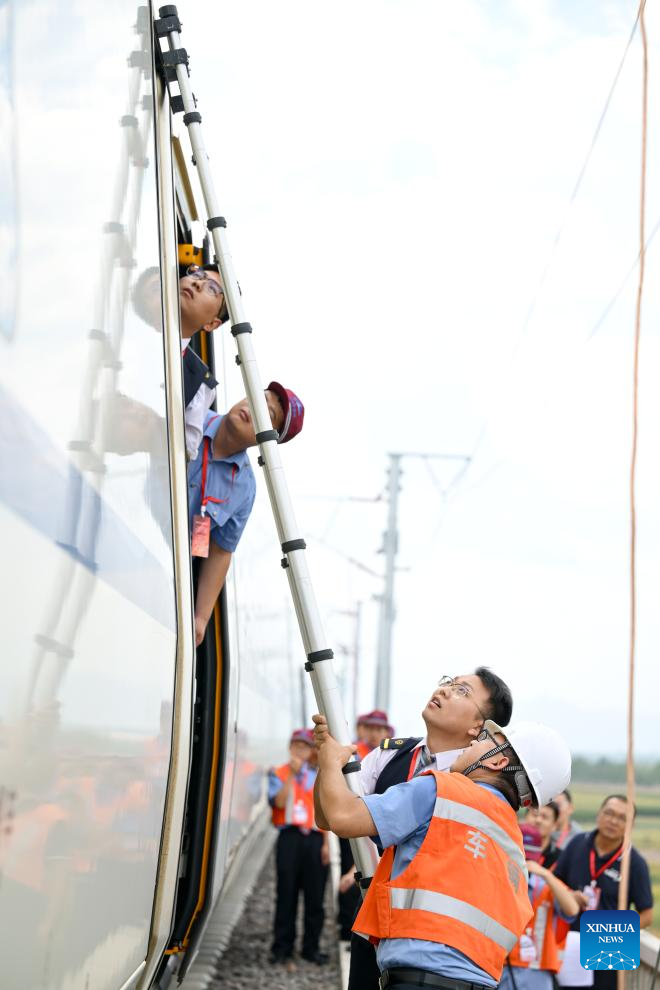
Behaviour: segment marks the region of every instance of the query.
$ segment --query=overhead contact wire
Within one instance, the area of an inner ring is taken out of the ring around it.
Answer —
[[[542,289],[567,223],[570,211],[579,193],[607,114],[640,20],[642,5],[641,3],[621,58],[611,84],[584,160],[573,188],[565,213],[564,218],[555,236],[535,292],[513,348],[511,362],[515,356],[520,343],[528,328],[537,305]],[[464,477],[468,474],[488,431],[489,419],[487,418],[479,433],[470,453],[469,459],[447,490],[449,492],[458,489]]]

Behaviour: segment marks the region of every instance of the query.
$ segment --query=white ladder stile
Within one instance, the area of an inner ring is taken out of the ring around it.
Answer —
[[[201,117],[190,84],[187,52],[180,45],[181,26],[175,5],[160,7],[156,28],[158,38],[167,38],[168,50],[160,53],[167,82],[177,82],[180,95],[171,97],[173,112],[183,111],[201,187],[207,216],[207,228],[213,240],[215,256],[220,271],[231,324],[231,331],[237,343],[237,362],[240,367],[260,451],[259,463],[263,470],[283,556],[281,563],[286,571],[307,660],[305,668],[310,674],[317,705],[327,719],[331,734],[342,744],[351,744],[351,739],[333,663],[333,651],[328,648],[305,555],[305,542],[300,536],[281,461],[277,433],[272,426],[252,342],[252,327],[245,319],[241,293],[233,268],[226,232],[226,221],[219,213],[211,172],[201,133]],[[350,840],[360,885],[363,890],[368,886],[378,861],[377,848],[369,838]],[[357,797],[362,795],[358,758],[353,758],[345,769],[347,786]]]

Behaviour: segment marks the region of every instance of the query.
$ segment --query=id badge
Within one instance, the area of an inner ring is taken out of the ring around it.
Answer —
[[[193,523],[191,545],[191,550],[192,556],[208,558],[209,553],[210,533],[210,516],[195,515],[193,518]]]
[[[601,891],[599,887],[589,884],[583,888],[583,893],[587,900],[587,906],[584,910],[596,910],[599,904]]]
[[[519,944],[519,953],[521,961],[529,965],[530,965],[536,962],[538,958],[538,954],[536,944],[532,935],[528,932],[521,937]]]
[[[293,809],[293,824],[303,826],[307,824],[307,809],[304,801],[295,801]]]

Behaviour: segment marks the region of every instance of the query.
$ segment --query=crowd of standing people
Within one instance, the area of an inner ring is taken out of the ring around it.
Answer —
[[[355,745],[343,748],[330,736],[324,717],[314,715],[314,734],[299,729],[292,737],[289,763],[270,772],[269,796],[276,828],[278,888],[271,961],[293,968],[298,891],[304,894],[305,915],[301,958],[322,964],[326,958],[318,952],[319,922],[329,851],[321,835],[331,829],[342,839],[342,862],[338,915],[340,937],[351,941],[349,990],[434,986],[466,990],[501,986],[506,990],[552,990],[555,985],[615,990],[616,971],[584,972],[579,963],[579,919],[584,910],[617,908],[627,804],[625,795],[606,795],[598,812],[595,829],[584,833],[573,819],[568,748],[557,732],[535,722],[509,726],[513,702],[507,684],[484,666],[469,675],[442,678],[422,712],[427,731],[424,737],[397,737],[385,711],[372,711],[357,718]],[[649,871],[643,857],[632,847],[628,904],[639,913],[641,929],[651,924],[653,903]],[[371,836],[383,857],[363,901],[357,889],[348,838]],[[358,798],[347,789],[341,769],[354,753],[360,757],[364,797]],[[308,850],[313,849],[312,883],[306,883]],[[309,743],[304,752],[292,749],[304,736]]]

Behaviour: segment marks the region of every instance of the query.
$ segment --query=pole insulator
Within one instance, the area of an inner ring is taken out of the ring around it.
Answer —
[[[212,230],[219,227],[226,228],[227,224],[225,217],[220,216],[209,218],[207,225],[207,229]],[[192,115],[185,115],[190,116]]]
[[[202,119],[201,113],[197,111],[193,111],[184,114],[183,119],[184,124],[188,126],[192,123],[201,123]]]
[[[346,775],[351,773],[361,771],[361,764],[359,760],[353,760],[345,765],[342,769],[342,773]]]
[[[281,549],[283,554],[286,554],[292,551],[306,549],[306,543],[304,539],[300,538],[286,541],[281,544]]]
[[[231,334],[235,337],[241,334],[246,333],[252,333],[252,328],[250,322],[243,322],[232,325],[231,330]]]

